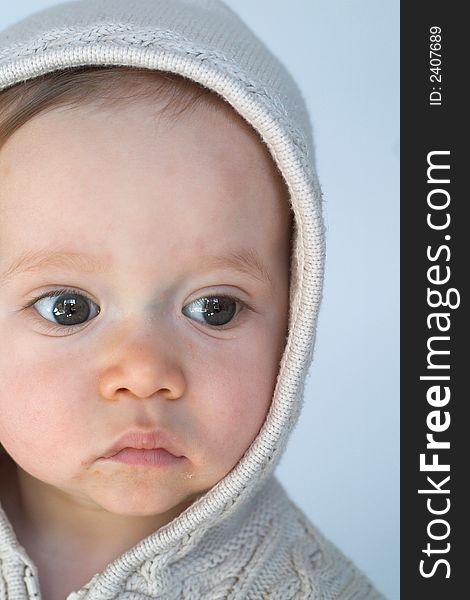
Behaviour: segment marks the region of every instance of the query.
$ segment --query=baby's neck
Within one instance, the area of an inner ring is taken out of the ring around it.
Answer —
[[[0,502],[12,526],[18,541],[38,569],[40,590],[42,597],[48,600],[63,600],[73,591],[79,590],[97,573],[101,573],[109,563],[128,550],[140,540],[140,531],[133,537],[117,539],[109,535],[101,540],[101,545],[95,544],[95,540],[89,539],[87,544],[85,538],[74,538],[72,530],[61,530],[57,521],[53,528],[43,527],[37,520],[40,512],[28,511],[32,497],[38,499],[41,505],[41,494],[38,494],[28,486],[29,475],[27,475],[25,484],[24,472],[10,457],[1,456],[0,461]],[[35,480],[41,488],[44,484]],[[44,517],[50,517],[47,510]],[[61,524],[67,524],[66,519]]]
[[[0,502],[4,511],[13,527],[14,531],[18,536],[18,531],[21,525],[20,520],[21,510],[20,512],[17,478],[17,467],[13,460],[5,453],[0,452]]]
[[[89,582],[96,573],[101,573],[106,567],[109,561],[107,556],[101,559],[95,556],[91,559],[81,552],[75,555],[74,551],[63,547],[58,548],[53,545],[48,545],[48,540],[38,540],[33,538],[25,540],[24,546],[29,556],[36,566],[38,571],[39,585],[42,598],[49,600],[63,600],[68,597],[71,592],[79,590]]]
[[[19,542],[38,569],[40,587],[43,597],[49,600],[63,600],[73,591],[79,590],[96,574],[102,572],[108,565],[181,512],[186,506],[175,507],[175,513],[148,517],[128,517],[110,513],[99,507],[81,503],[61,490],[39,480],[27,473],[9,457],[0,461],[0,500]]]

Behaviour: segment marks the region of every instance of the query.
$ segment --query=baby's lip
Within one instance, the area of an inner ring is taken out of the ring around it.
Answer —
[[[102,458],[110,458],[125,448],[146,449],[150,450],[159,448],[165,450],[176,457],[182,457],[183,455],[173,442],[170,435],[161,429],[149,431],[134,429],[128,431],[124,434],[109,448],[104,452]]]

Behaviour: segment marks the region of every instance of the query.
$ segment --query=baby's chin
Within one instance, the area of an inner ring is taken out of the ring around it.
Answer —
[[[185,477],[176,477],[174,473],[165,475],[149,473],[143,470],[138,473],[115,473],[111,476],[102,473],[93,479],[83,480],[77,485],[76,480],[74,486],[79,495],[97,508],[116,515],[132,517],[147,517],[168,515],[168,521],[183,511],[205,492],[199,488],[193,478]]]
[[[108,492],[93,499],[97,506],[102,510],[114,515],[124,517],[134,517],[155,518],[156,524],[156,528],[162,526],[175,518],[190,506],[198,496],[191,495],[181,500],[180,496],[176,496],[169,491],[160,489],[151,494],[139,494],[138,491],[126,497],[122,497],[117,495],[112,492]]]
[[[57,471],[50,467],[46,473],[37,468],[37,464],[29,471],[26,465],[18,466],[21,482],[20,486],[22,495],[26,494],[30,502],[41,503],[41,499],[48,505],[71,514],[76,511],[84,516],[88,512],[92,515],[103,511],[117,516],[155,518],[158,525],[168,522],[180,514],[211,487],[205,482],[198,481],[198,475],[188,469],[175,470],[136,468],[114,465],[96,466],[73,473],[68,471],[67,467],[56,465]]]

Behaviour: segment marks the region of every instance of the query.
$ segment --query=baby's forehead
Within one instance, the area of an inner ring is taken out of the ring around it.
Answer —
[[[151,106],[135,104],[106,110],[105,119],[101,110],[84,111],[63,109],[40,114],[17,131],[0,152],[0,167],[10,171],[0,196],[0,202],[7,207],[8,217],[4,222],[6,238],[13,240],[16,247],[30,248],[32,239],[36,239],[35,247],[48,246],[48,240],[79,239],[85,247],[101,246],[104,250],[103,231],[112,231],[116,241],[116,254],[122,258],[116,262],[126,270],[145,247],[153,256],[180,257],[176,270],[191,257],[249,253],[254,248],[267,260],[274,251],[278,240],[284,240],[289,216],[289,208],[263,147],[247,126],[237,129],[220,114],[203,113],[200,107],[172,124],[153,131],[145,125],[152,113]],[[171,271],[173,262],[169,261],[167,271]],[[128,247],[127,256],[120,246]]]
[[[217,156],[227,154],[227,161],[235,168],[248,147],[264,161],[263,167],[278,184],[285,187],[284,182],[266,145],[256,130],[219,94],[193,80],[174,73],[139,68],[118,66],[87,66],[54,71],[39,78],[34,78],[0,92],[0,149],[5,140],[29,120],[42,112],[62,110],[81,113],[85,111],[108,115],[115,128],[119,131],[126,109],[132,108],[137,111],[140,107],[143,126],[155,130],[165,125],[170,128],[193,129],[198,122],[201,126],[195,133],[203,140],[210,132],[219,129],[224,144],[214,142],[214,162]],[[249,172],[243,177],[251,177]]]
[[[239,251],[256,247],[269,235],[275,240],[283,236],[292,219],[286,186],[267,147],[255,130],[222,98],[194,83],[171,77],[156,93],[155,79],[147,74],[130,74],[114,81],[114,71],[107,73],[109,88],[92,72],[87,73],[92,82],[85,85],[79,73],[67,75],[73,88],[69,101],[38,112],[17,129],[0,151],[3,190],[0,194],[0,202],[11,209],[10,220],[3,225],[16,235],[22,229],[27,215],[35,214],[35,224],[54,237],[78,237],[93,243],[92,230],[114,230],[131,239],[139,237],[150,240],[157,234],[177,252],[214,253],[218,249],[231,247]],[[41,95],[54,93],[55,75],[50,73],[48,83],[29,81],[26,93],[37,97],[37,106],[41,109]],[[65,219],[64,198],[74,214],[74,219]],[[0,117],[0,140],[3,122],[13,119],[14,113]]]

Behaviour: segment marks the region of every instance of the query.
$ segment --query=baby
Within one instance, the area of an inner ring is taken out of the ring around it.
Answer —
[[[2,343],[0,409],[0,599],[97,600],[108,598],[208,599],[381,598],[365,577],[319,533],[287,495],[272,473],[300,410],[305,373],[310,362],[321,289],[323,249],[319,190],[314,172],[302,99],[280,64],[233,13],[218,1],[141,2],[81,0],[37,14],[0,35],[0,332]],[[272,90],[264,81],[272,71]]]

